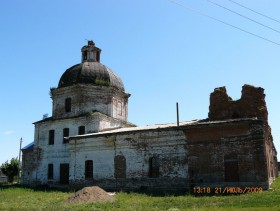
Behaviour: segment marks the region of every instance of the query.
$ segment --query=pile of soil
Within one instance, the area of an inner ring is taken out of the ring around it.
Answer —
[[[91,187],[86,187],[78,191],[72,196],[65,200],[66,203],[72,203],[76,204],[83,203],[102,202],[114,202],[115,200],[115,194],[109,193],[108,193],[102,189],[97,186],[93,186]]]

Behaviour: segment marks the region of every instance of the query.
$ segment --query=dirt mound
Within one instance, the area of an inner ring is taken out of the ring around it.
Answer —
[[[100,202],[114,202],[115,200],[115,195],[113,194],[108,193],[102,189],[97,186],[93,186],[91,187],[86,187],[78,191],[72,196],[65,200],[66,203],[74,203],[76,204],[81,203]]]

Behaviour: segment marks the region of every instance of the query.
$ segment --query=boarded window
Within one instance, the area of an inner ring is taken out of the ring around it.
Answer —
[[[53,179],[53,164],[48,164],[48,179]]]
[[[91,160],[86,160],[85,163],[85,179],[92,179],[93,177],[93,161]]]
[[[224,162],[225,178],[225,182],[238,182],[239,180],[239,175],[238,162],[237,155],[233,155],[235,154],[231,155],[225,155],[224,158]]]
[[[149,176],[154,178],[159,177],[159,158],[155,157],[151,157],[153,158],[150,158],[149,163]]]
[[[53,145],[54,144],[54,140],[55,132],[54,130],[49,130],[49,145]]]
[[[85,134],[85,126],[80,126],[78,129],[78,134],[81,135]]]
[[[66,138],[69,137],[69,128],[64,128],[63,131],[63,144],[68,143],[69,143],[69,140]]]
[[[116,157],[115,155],[114,162],[115,174],[115,178],[126,178],[126,158],[122,155],[117,155]]]
[[[66,98],[65,101],[65,112],[71,112],[71,98]]]

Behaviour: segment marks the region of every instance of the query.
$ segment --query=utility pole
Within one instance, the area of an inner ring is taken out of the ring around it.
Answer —
[[[19,156],[18,161],[19,159],[18,172],[18,177],[17,182],[19,185],[20,181],[20,177],[21,163],[21,155],[22,141],[22,137],[20,140]]]
[[[179,107],[178,102],[176,102],[176,106],[177,118],[177,126],[179,126]]]

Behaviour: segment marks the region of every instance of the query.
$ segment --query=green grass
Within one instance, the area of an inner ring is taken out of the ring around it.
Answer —
[[[232,195],[224,196],[220,195],[204,196],[195,196],[191,195],[179,196],[166,196],[162,197],[150,196],[145,194],[129,193],[125,193],[121,192],[116,195],[117,200],[113,203],[93,203],[76,205],[70,204],[65,204],[63,201],[74,193],[72,192],[48,191],[42,191],[19,187],[11,186],[0,186],[0,210],[82,210],[146,210],[168,210],[172,211],[183,210],[241,210],[280,210],[280,177],[272,185],[272,190],[265,191],[261,193],[250,193],[239,195]]]

